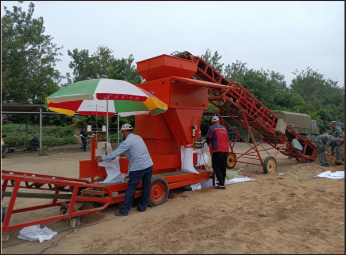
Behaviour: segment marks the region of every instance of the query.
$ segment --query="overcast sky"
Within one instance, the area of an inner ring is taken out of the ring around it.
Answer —
[[[288,86],[294,77],[292,73],[295,69],[304,70],[309,66],[323,74],[328,78],[339,81],[339,86],[344,86],[345,29],[344,2],[241,2],[95,2],[82,1],[78,2],[70,2],[32,1],[35,5],[34,17],[43,16],[46,33],[54,37],[53,42],[59,46],[63,46],[61,62],[57,64],[58,70],[64,75],[72,71],[68,66],[71,59],[67,54],[67,50],[80,49],[88,49],[90,53],[94,53],[99,45],[107,46],[112,49],[116,58],[125,58],[133,54],[136,62],[163,54],[170,54],[175,51],[188,51],[195,55],[201,55],[208,49],[219,52],[222,56],[222,62],[226,65],[239,60],[247,63],[247,67],[258,70],[262,68],[276,71],[284,75]],[[5,6],[12,10],[12,5],[17,5],[17,1],[1,1],[1,9]],[[28,9],[29,2],[25,2],[21,5],[24,10]]]

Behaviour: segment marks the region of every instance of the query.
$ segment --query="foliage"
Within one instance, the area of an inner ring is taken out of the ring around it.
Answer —
[[[42,127],[42,139],[43,137],[42,144],[44,146],[60,146],[65,145],[70,143],[73,144],[77,144],[77,139],[73,136],[74,130],[72,126],[66,127]],[[4,139],[8,147],[26,147],[26,142],[25,127],[23,124],[18,131],[20,124],[8,124],[2,126],[2,134],[8,135]],[[28,126],[28,143],[35,137],[40,141],[39,132],[39,126]]]
[[[114,79],[125,80],[133,84],[137,84],[142,82],[143,80],[139,74],[137,73],[136,68],[133,64],[134,60],[133,55],[131,55],[126,59],[117,59],[112,55],[113,51],[106,46],[98,46],[97,51],[90,56],[88,50],[80,50],[79,52],[77,48],[72,51],[68,50],[68,55],[73,59],[68,66],[73,70],[74,79],[70,78],[70,74],[66,74],[69,78],[68,82],[70,83],[79,81],[84,80],[102,78],[109,78]]]
[[[47,152],[45,148],[39,148],[38,151],[38,156],[48,156]]]
[[[13,6],[13,12],[4,7],[5,13],[2,18],[2,98],[5,102],[26,103],[30,100],[34,103],[43,103],[45,98],[59,89],[58,84],[62,77],[59,71],[55,69],[56,62],[61,60],[57,58],[62,55],[59,51],[63,49],[52,42],[54,38],[45,34],[45,30],[43,17],[33,18],[35,4],[30,3],[28,12],[23,11],[21,7]]]
[[[340,121],[344,121],[344,107],[345,103],[344,101],[345,89],[336,85],[339,82],[329,79],[325,79],[323,74],[319,73],[318,70],[314,70],[309,67],[305,70],[292,72],[297,76],[292,80],[291,91],[293,91],[300,95],[308,104],[310,104],[316,113],[320,120],[320,128],[324,131],[329,128],[330,121],[333,120]]]
[[[344,88],[337,86],[338,82],[330,79],[325,79],[323,74],[308,67],[306,71],[297,71],[293,72],[296,76],[291,82],[291,86],[287,86],[283,75],[277,72],[263,69],[260,70],[248,69],[246,64],[236,59],[236,63],[227,64],[222,75],[231,82],[237,82],[245,88],[268,108],[274,110],[280,110],[308,114],[315,120],[319,122],[320,131],[323,132],[330,128],[329,124],[331,120],[344,121],[344,97],[345,93]],[[209,49],[201,57],[215,68],[217,67],[220,69],[223,65],[220,61],[222,56],[215,52],[214,56]],[[216,108],[209,103],[209,110],[217,110]]]
[[[224,64],[219,62],[222,57],[216,50],[212,56],[211,50],[207,49],[205,53],[200,56],[202,59],[210,65],[218,72],[222,75],[223,69]]]

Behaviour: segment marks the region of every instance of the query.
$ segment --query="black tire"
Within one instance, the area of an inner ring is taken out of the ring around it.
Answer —
[[[273,172],[277,170],[277,163],[275,158],[271,156],[267,156],[269,157],[266,157],[263,163],[263,170],[265,174],[267,174],[271,172]]]
[[[162,177],[157,176],[153,176],[151,180],[150,189],[150,193],[149,204],[147,205],[151,206],[149,207],[156,206],[163,204],[166,200],[168,196],[169,192],[169,189],[167,181]]]
[[[226,164],[226,168],[229,169],[233,169],[235,167],[236,163],[237,162],[231,161],[230,163],[229,159],[231,159],[229,158],[234,159],[234,156],[236,159],[236,155],[231,152],[227,155],[227,156],[225,164]]]
[[[6,148],[2,153],[2,158],[5,158],[6,154]]]

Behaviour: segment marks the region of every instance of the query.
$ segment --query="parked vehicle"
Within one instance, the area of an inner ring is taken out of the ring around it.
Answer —
[[[308,138],[311,140],[313,140],[320,134],[318,126],[318,122],[314,120],[311,120],[311,116],[306,114],[297,113],[284,111],[272,110],[273,113],[280,118],[285,120],[289,126],[293,124],[293,128],[298,134],[304,138]]]
[[[238,127],[237,126],[233,126],[231,127],[235,130],[233,130],[228,126],[226,126],[226,129],[228,133],[230,141],[233,142],[234,142],[235,139],[237,135],[238,129]],[[242,140],[238,135],[238,141],[236,142],[242,142]]]

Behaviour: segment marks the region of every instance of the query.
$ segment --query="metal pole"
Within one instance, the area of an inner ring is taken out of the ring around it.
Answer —
[[[42,148],[42,108],[40,108],[40,148]]]
[[[118,144],[117,145],[119,146],[119,114],[117,114],[117,142]]]
[[[108,98],[107,101],[107,114],[106,118],[107,130],[107,142],[109,137],[108,130]]]
[[[96,133],[98,129],[98,122],[97,109],[97,103],[96,106]]]
[[[27,114],[25,118],[26,120],[26,148],[28,148],[28,132],[27,119]]]

